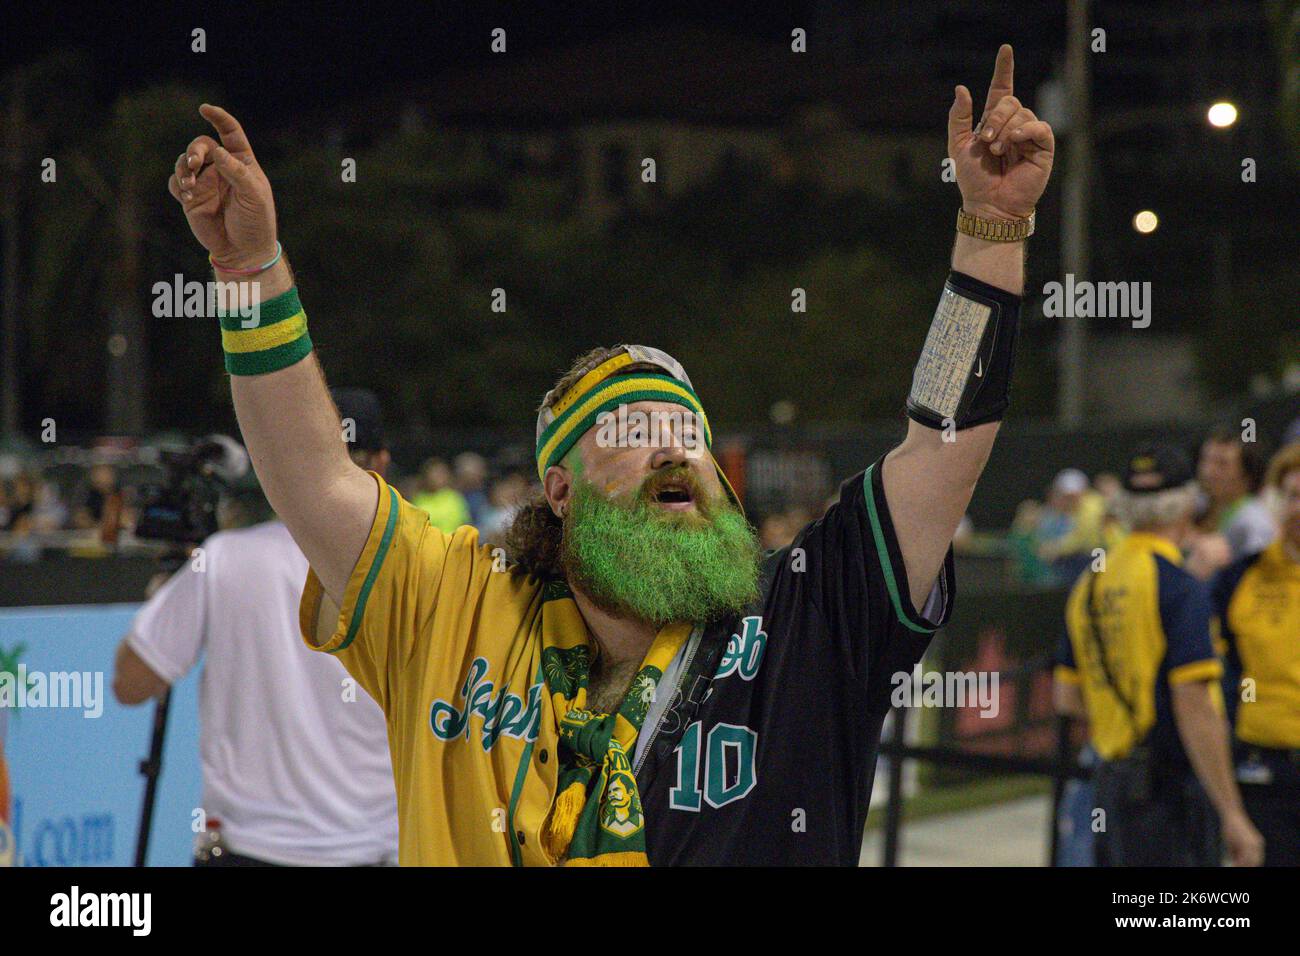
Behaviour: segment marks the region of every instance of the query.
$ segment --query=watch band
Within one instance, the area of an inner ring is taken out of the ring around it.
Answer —
[[[962,209],[958,212],[956,228],[958,232],[977,238],[991,241],[1008,242],[1022,241],[1034,233],[1036,211],[1032,212],[1026,219],[1003,220],[984,219],[973,215]]]

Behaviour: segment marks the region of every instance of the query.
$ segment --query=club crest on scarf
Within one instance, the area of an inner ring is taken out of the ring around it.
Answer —
[[[601,828],[621,838],[625,838],[643,829],[644,820],[638,792],[632,775],[630,770],[616,772],[608,784],[601,811]],[[626,764],[626,754],[623,761]]]

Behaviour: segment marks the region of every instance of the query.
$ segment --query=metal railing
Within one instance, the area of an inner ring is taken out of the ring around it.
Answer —
[[[889,759],[881,865],[887,867],[899,866],[905,804],[903,785],[905,764],[909,761],[991,775],[1030,775],[1050,778],[1052,784],[1048,841],[1048,865],[1055,866],[1059,858],[1059,814],[1066,784],[1070,779],[1089,779],[1092,771],[1079,765],[1072,738],[1070,717],[1053,717],[1054,751],[1051,756],[1037,757],[989,753],[943,743],[917,745],[906,743],[907,707],[894,707],[887,734],[882,739],[879,754]],[[1012,681],[1049,669],[1049,662],[1039,660],[1004,673]]]

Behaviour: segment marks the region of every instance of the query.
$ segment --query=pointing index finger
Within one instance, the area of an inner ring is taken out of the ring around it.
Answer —
[[[200,113],[217,131],[223,146],[233,155],[252,154],[251,145],[237,120],[222,108],[208,104],[202,104],[199,109]]]
[[[1013,94],[1014,55],[1010,44],[1002,44],[999,49],[984,109],[985,115],[991,110],[1005,97]]]

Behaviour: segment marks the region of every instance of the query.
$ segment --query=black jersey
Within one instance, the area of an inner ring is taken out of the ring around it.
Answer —
[[[765,558],[761,598],[742,617],[709,628],[682,670],[663,720],[641,732],[651,734],[636,778],[646,816],[649,860],[654,865],[858,864],[882,723],[888,711],[894,674],[912,671],[934,633],[950,616],[955,582],[950,548],[929,606],[933,621],[916,613],[908,596],[907,578],[880,481],[883,458],[842,486],[839,501],[788,545]]]

